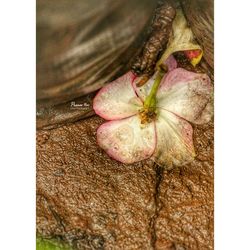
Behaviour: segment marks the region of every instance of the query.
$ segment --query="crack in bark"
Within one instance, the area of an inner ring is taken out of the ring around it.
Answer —
[[[161,202],[159,198],[160,189],[160,185],[162,181],[163,177],[164,168],[155,164],[154,169],[155,167],[156,176],[156,180],[154,196],[155,210],[155,212],[153,216],[150,221],[150,225],[151,241],[151,245],[153,249],[156,249],[156,241],[157,239],[155,227],[156,221],[159,215],[159,213],[162,207]]]

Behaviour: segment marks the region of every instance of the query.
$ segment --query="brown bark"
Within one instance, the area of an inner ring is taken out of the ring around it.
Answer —
[[[155,11],[153,19],[148,32],[148,37],[145,42],[139,55],[135,57],[135,59],[131,67],[134,73],[139,76],[146,75],[148,78],[154,74],[155,68],[156,63],[159,59],[160,56],[165,49],[172,29],[172,23],[175,16],[175,8],[171,1],[163,0],[164,1],[159,1],[158,6]]]
[[[68,242],[77,249],[190,249],[194,250],[205,249],[213,249],[213,128],[212,123],[195,127],[195,147],[198,154],[197,159],[191,164],[180,168],[166,169],[161,169],[149,160],[131,165],[124,165],[109,158],[96,144],[96,129],[104,121],[96,116],[88,119],[47,131],[43,130],[37,132],[37,233],[45,238],[53,237],[62,239]]]

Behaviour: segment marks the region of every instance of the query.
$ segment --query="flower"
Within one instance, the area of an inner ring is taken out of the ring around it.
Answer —
[[[101,125],[97,131],[97,142],[102,149],[111,157],[119,161],[127,164],[137,162],[151,157],[155,162],[162,166],[169,165],[182,165],[193,160],[195,156],[192,136],[193,132],[192,126],[189,122],[196,124],[206,123],[211,119],[212,113],[212,87],[209,77],[205,74],[199,74],[178,68],[168,66],[172,70],[163,76],[159,84],[159,88],[155,94],[155,101],[148,102],[154,105],[146,105],[150,95],[157,81],[158,72],[143,86],[138,88],[135,83],[136,77],[131,71],[102,88],[94,98],[93,105],[96,114],[109,121]]]
[[[172,25],[172,31],[167,47],[157,64],[158,69],[162,63],[171,55],[176,52],[180,51],[184,51],[184,53],[190,61],[193,66],[196,66],[200,61],[202,57],[203,53],[203,51],[199,44],[196,41],[191,29],[188,25],[187,21],[181,9],[176,10],[176,15]]]

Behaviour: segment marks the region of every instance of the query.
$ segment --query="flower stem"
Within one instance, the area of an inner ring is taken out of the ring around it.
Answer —
[[[154,111],[156,107],[156,94],[162,78],[165,72],[164,71],[160,69],[157,73],[154,83],[151,89],[149,94],[146,98],[144,104],[144,108],[147,109],[152,109],[152,111]]]

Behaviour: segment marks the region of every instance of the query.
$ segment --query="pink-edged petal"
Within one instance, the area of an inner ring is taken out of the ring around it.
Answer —
[[[172,113],[162,109],[158,109],[159,113],[158,118],[156,122],[156,132],[157,142],[156,149],[152,157],[156,163],[162,166],[182,165],[187,163],[193,160],[195,155],[192,136],[193,132],[192,126],[188,122]]]
[[[138,82],[141,77],[137,77],[133,82],[133,86],[134,90],[143,102],[149,94],[152,87],[155,79],[158,73],[156,72],[143,86],[139,87],[136,86],[136,82]],[[173,55],[170,55],[167,60],[166,60],[164,64],[167,66],[169,72],[177,68],[177,62],[174,57]],[[167,72],[166,76],[168,74]]]
[[[141,108],[142,104],[141,100],[137,97],[135,92],[132,86],[132,83],[135,77],[132,72],[129,72],[124,75],[102,88],[97,94],[93,102],[93,108],[96,113],[103,118],[107,120],[112,120],[125,118],[136,114],[140,108]]]
[[[120,120],[112,121],[107,122],[100,126],[97,131],[97,141],[100,147],[105,150],[108,155],[118,161],[129,164],[143,160],[148,158],[154,153],[156,143],[155,124],[153,123],[142,125],[140,120],[137,115],[131,117]]]
[[[213,87],[212,86],[209,77],[205,74],[199,74],[192,72],[186,70],[181,68],[177,68],[166,75],[163,79],[158,91],[157,96],[157,107],[165,109],[172,112],[181,117],[193,123],[200,124],[208,122],[211,118],[213,113],[212,98]]]

